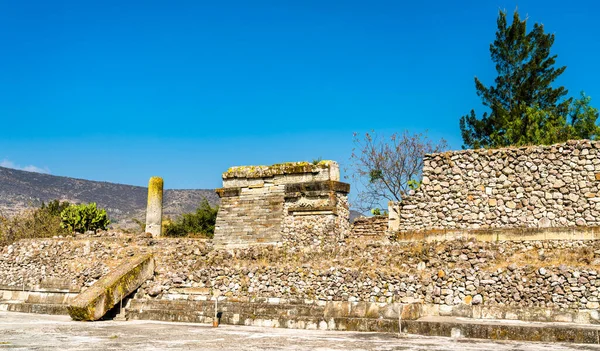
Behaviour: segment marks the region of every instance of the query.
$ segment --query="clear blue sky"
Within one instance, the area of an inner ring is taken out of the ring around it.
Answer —
[[[373,130],[388,134],[397,130],[428,131],[432,138],[444,137],[453,149],[461,149],[458,119],[472,108],[483,111],[472,77],[476,76],[491,85],[496,74],[489,56],[489,45],[494,39],[498,9],[506,9],[511,13],[516,8],[531,21],[544,23],[546,31],[557,34],[553,52],[558,55],[558,64],[569,67],[558,82],[576,96],[582,90],[592,97],[593,106],[600,106],[599,64],[600,30],[596,19],[600,9],[596,1],[429,1],[259,1],[60,1],[0,0],[0,161],[2,165],[43,170],[59,175],[145,186],[150,175],[163,176],[167,188],[213,188],[221,186],[220,174],[232,165],[269,164],[295,160],[332,159],[346,166],[352,149],[352,133]]]

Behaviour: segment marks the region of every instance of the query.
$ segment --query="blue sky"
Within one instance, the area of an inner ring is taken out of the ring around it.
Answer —
[[[511,13],[518,6],[520,14],[545,25],[546,31],[557,34],[552,53],[558,54],[558,64],[569,67],[556,83],[565,86],[574,97],[583,89],[600,106],[598,59],[600,31],[596,17],[600,6],[594,1],[571,2],[567,7],[563,1],[358,1],[259,1],[57,1],[0,0],[0,72],[0,165],[37,170],[65,176],[146,186],[149,176],[163,176],[166,188],[213,188],[221,186],[220,174],[233,165],[265,164],[321,158],[337,160],[343,167],[349,163],[353,133],[373,130],[385,134],[406,130],[421,132],[427,130],[433,139],[445,138],[453,150],[462,147],[458,119],[472,109],[484,111],[474,89],[473,76],[477,76],[490,85],[496,74],[489,56],[489,45],[494,39],[498,9],[506,9]]]

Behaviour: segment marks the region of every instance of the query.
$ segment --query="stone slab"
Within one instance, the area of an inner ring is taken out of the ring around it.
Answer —
[[[84,320],[91,321],[100,319],[121,300],[129,295],[143,283],[154,275],[154,257],[150,254],[134,257],[122,264],[105,276],[99,280],[87,290],[77,296],[68,307],[69,314],[72,319],[80,321]]]

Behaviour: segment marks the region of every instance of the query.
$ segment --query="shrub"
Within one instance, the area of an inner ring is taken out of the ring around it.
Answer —
[[[69,234],[61,225],[61,219],[56,210],[65,204],[55,200],[46,206],[43,202],[41,207],[36,209],[28,209],[17,215],[10,218],[0,216],[0,242],[11,242],[25,238],[41,238],[59,236]]]
[[[60,217],[60,215],[64,209],[65,209],[71,205],[69,202],[65,201],[62,202],[58,200],[53,200],[46,205],[43,201],[40,208],[41,211],[45,211],[49,214],[53,216]]]
[[[181,237],[191,235],[198,235],[210,238],[214,237],[216,218],[218,210],[218,206],[212,207],[211,206],[206,199],[203,199],[195,213],[191,213],[183,214],[182,217],[173,222],[165,224],[164,236],[173,237]]]
[[[371,209],[371,214],[373,214],[375,216],[388,216],[388,212],[387,210],[383,210],[379,208],[375,208]]]
[[[110,223],[106,211],[103,209],[98,209],[96,203],[92,203],[87,204],[73,205],[68,206],[61,212],[60,217],[62,222],[61,225],[71,231],[80,232],[102,230],[107,229],[108,224]]]

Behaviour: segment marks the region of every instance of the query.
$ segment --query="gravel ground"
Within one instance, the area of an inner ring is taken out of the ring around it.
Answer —
[[[361,350],[490,350],[498,351],[507,350],[552,350],[556,351],[571,350],[600,350],[600,346],[511,342],[492,342],[484,340],[474,340],[434,337],[408,336],[400,338],[391,334],[297,330],[231,326],[221,326],[217,328],[199,324],[153,322],[149,321],[132,321],[72,322],[68,316],[55,316],[0,312],[0,350],[123,350],[140,351],[163,350]]]

